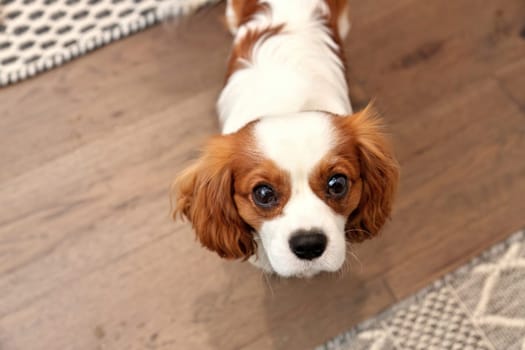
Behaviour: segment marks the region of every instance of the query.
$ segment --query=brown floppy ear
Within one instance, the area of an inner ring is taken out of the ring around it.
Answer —
[[[392,148],[382,130],[382,124],[374,109],[369,105],[365,110],[348,117],[346,122],[354,138],[359,159],[362,190],[360,201],[358,207],[350,216],[346,225],[347,238],[352,242],[359,242],[374,237],[380,230],[390,215],[394,198],[399,179],[399,166],[394,156]]]
[[[177,198],[173,216],[175,220],[180,216],[188,219],[192,224],[198,238],[202,245],[228,259],[247,258],[255,253],[255,243],[252,236],[251,229],[242,219],[239,215],[233,197],[233,174],[231,166],[231,158],[233,151],[233,146],[230,139],[230,135],[216,137],[210,141],[200,159],[180,174],[173,184],[172,190]]]

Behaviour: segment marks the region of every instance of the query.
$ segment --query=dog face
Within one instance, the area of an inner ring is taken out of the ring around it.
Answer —
[[[322,112],[307,112],[278,116],[265,117],[249,124],[235,133],[216,137],[209,142],[200,159],[178,177],[174,187],[178,197],[174,217],[179,213],[191,221],[197,236],[203,245],[225,258],[247,258],[255,254],[265,255],[273,271],[282,276],[311,276],[322,271],[336,271],[344,264],[346,253],[346,242],[358,242],[376,235],[390,214],[393,197],[398,180],[398,166],[380,129],[378,120],[369,109],[348,117],[336,116]]]

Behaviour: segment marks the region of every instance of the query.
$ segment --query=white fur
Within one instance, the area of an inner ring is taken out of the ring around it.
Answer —
[[[335,146],[333,142],[335,138],[333,127],[331,121],[324,112],[300,112],[277,116],[271,116],[262,118],[255,128],[255,136],[258,142],[259,149],[263,151],[264,155],[274,161],[276,165],[290,172],[291,175],[303,176],[317,165],[318,162]]]
[[[309,184],[309,177],[315,167],[334,146],[333,142],[336,138],[329,118],[323,112],[303,112],[288,115],[267,117],[263,118],[255,127],[255,135],[258,145],[264,156],[273,160],[278,166],[289,174],[292,188],[291,195],[283,210],[283,214],[278,217],[264,222],[258,233],[262,243],[259,247],[259,255],[267,258],[269,263],[280,276],[290,276],[295,275],[310,276],[320,271],[337,271],[343,263],[346,255],[344,229],[346,218],[336,213],[313,192]],[[328,238],[327,248],[321,257],[312,261],[299,260],[291,251],[288,243],[293,233],[299,230],[310,230],[319,228]],[[262,265],[266,265],[265,261],[261,259]]]
[[[237,71],[230,77],[219,98],[217,106],[224,133],[235,132],[251,121],[263,116],[298,112],[308,110],[323,110],[338,114],[351,114],[352,110],[348,94],[348,89],[341,60],[334,51],[338,49],[319,14],[328,11],[325,2],[321,0],[265,0],[272,10],[267,13],[258,14],[250,21],[236,30],[235,41],[239,41],[249,30],[266,28],[284,24],[282,33],[268,38],[254,48],[249,62],[245,62],[246,67]],[[227,12],[228,21],[233,29],[233,12],[230,8]]]
[[[252,55],[242,69],[236,71],[229,79],[220,96],[217,106],[224,134],[235,132],[251,121],[264,117],[256,124],[255,135],[259,150],[290,175],[292,190],[291,196],[279,217],[265,221],[256,236],[258,243],[258,254],[249,260],[266,271],[274,271],[283,276],[310,276],[322,271],[334,271],[340,268],[345,259],[344,217],[334,212],[330,207],[314,194],[309,185],[308,177],[318,163],[334,145],[335,136],[329,118],[322,112],[307,112],[312,111],[326,111],[347,116],[352,113],[343,64],[334,50],[338,49],[321,17],[328,9],[323,0],[265,0],[272,11],[258,14],[249,22],[239,28],[229,0],[226,13],[228,24],[237,42],[243,38],[249,30],[268,28],[283,24],[282,32],[255,45]],[[313,228],[321,229],[328,238],[327,248],[321,257],[310,261],[300,260],[291,251],[288,242],[291,235],[299,229],[306,230]],[[340,19],[341,36],[345,35],[349,28],[348,20]]]
[[[235,13],[232,6],[232,0],[227,0],[226,13],[226,20],[228,27],[228,28],[232,34],[235,34],[237,30],[237,19],[235,15]]]

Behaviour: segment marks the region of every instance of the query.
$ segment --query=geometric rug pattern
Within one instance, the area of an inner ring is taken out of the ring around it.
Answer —
[[[60,65],[74,58],[97,48],[141,30],[169,17],[176,17],[188,14],[206,4],[218,1],[216,0],[0,0],[0,87],[23,80],[36,74]]]
[[[525,350],[525,231],[520,231],[505,241],[493,247],[463,267],[449,274],[413,296],[395,305],[376,317],[361,324],[317,348],[321,350],[515,350]]]

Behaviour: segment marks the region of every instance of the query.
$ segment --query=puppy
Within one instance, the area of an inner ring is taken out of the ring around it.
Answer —
[[[183,216],[190,221],[201,244],[226,259],[247,259],[260,268],[284,276],[310,277],[322,271],[338,271],[346,260],[346,242],[359,242],[376,236],[389,216],[398,179],[398,166],[391,149],[381,130],[380,121],[370,107],[353,115],[348,93],[341,43],[350,28],[347,0],[228,0],[226,14],[227,24],[235,39],[228,66],[227,79],[217,104],[223,134],[211,139],[196,162],[180,174],[173,185],[177,197],[174,217]]]

